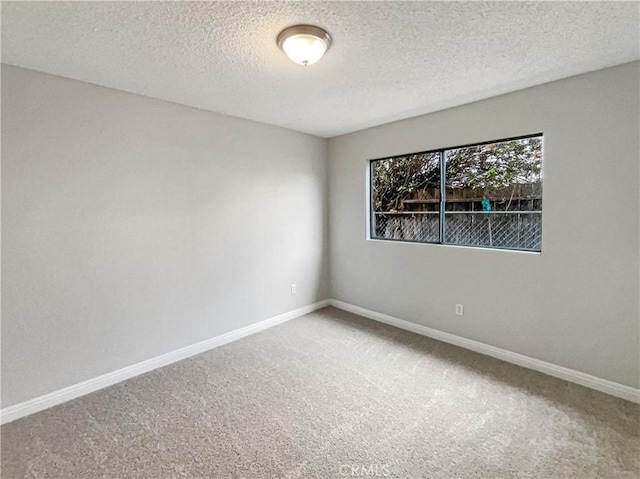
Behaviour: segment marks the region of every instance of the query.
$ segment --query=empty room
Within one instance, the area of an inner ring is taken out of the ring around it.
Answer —
[[[510,478],[640,478],[640,2],[231,1],[219,2],[1,1],[1,332],[0,475],[1,479],[182,478]]]

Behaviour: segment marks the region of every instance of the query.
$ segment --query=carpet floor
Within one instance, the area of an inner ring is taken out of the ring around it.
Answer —
[[[488,357],[375,322],[332,308],[327,308],[260,333],[3,426],[1,430],[2,478],[123,478],[156,479],[185,477],[200,478],[330,478],[337,477],[468,478],[636,478],[640,476],[640,406]]]

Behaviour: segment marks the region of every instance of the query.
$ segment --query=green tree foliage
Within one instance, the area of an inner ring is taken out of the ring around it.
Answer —
[[[400,209],[402,200],[412,197],[418,190],[439,189],[440,181],[440,162],[438,153],[415,154],[373,162],[373,186],[375,211],[390,211]]]
[[[481,189],[485,191],[493,189],[503,189],[518,184],[535,183],[541,181],[542,155],[542,139],[538,137],[464,148],[446,151],[447,187]]]
[[[542,177],[542,139],[537,137],[463,148],[446,151],[446,166],[447,188],[481,190],[483,195],[496,190],[502,190],[510,187],[515,191],[518,185],[531,184],[540,184]],[[440,187],[440,165],[438,152],[397,157],[377,161],[373,163],[373,199],[376,211],[383,212],[402,210],[402,201],[415,197],[421,191],[438,191]]]

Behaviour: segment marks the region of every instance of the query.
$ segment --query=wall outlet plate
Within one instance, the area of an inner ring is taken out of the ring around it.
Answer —
[[[456,315],[462,316],[464,313],[464,308],[462,304],[456,304],[455,307],[455,311]]]

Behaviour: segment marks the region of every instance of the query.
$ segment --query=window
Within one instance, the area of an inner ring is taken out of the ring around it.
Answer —
[[[542,179],[542,134],[530,136],[374,160],[370,161],[371,223],[371,239],[377,239],[535,251],[541,251]]]

